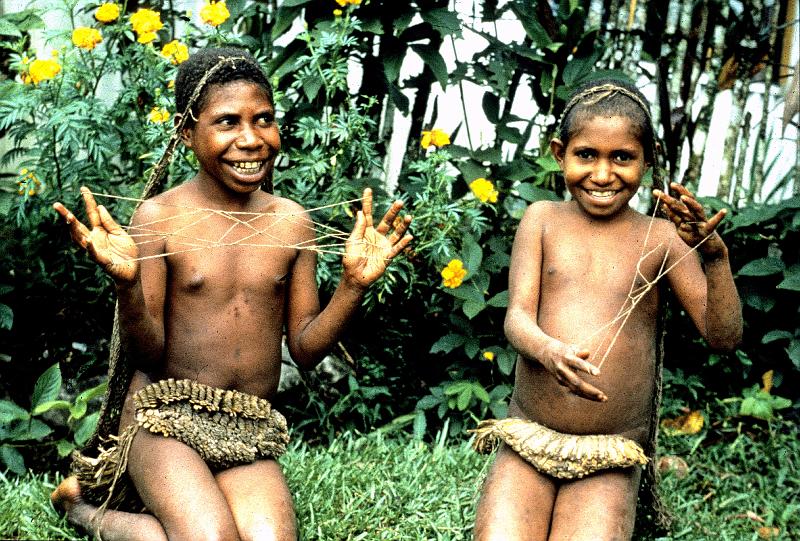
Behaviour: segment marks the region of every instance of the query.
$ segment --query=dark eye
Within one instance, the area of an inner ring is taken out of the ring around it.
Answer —
[[[257,119],[258,124],[266,126],[271,125],[274,121],[274,114],[270,113],[265,113],[261,115],[260,114],[258,118]]]
[[[614,157],[616,161],[624,163],[633,160],[633,155],[627,152],[621,151],[616,153]]]
[[[227,127],[235,125],[237,121],[236,117],[235,117],[231,115],[227,115],[220,117],[217,121],[218,124],[222,126]]]
[[[593,150],[587,149],[580,149],[575,152],[576,156],[580,157],[579,158],[588,160],[593,158],[595,156],[595,152]]]

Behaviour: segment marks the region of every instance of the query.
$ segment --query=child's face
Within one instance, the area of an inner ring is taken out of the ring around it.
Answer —
[[[200,174],[210,177],[229,190],[238,193],[249,193],[257,190],[272,172],[273,165],[281,145],[274,107],[264,89],[255,83],[244,81],[235,81],[228,83],[210,86],[205,103],[194,126],[183,130],[183,142],[193,150],[201,166]]]
[[[626,209],[629,202],[640,186],[641,180],[648,166],[645,161],[643,147],[629,118],[615,116],[611,117],[595,116],[582,122],[566,146],[558,139],[551,141],[551,149],[562,170],[567,188],[578,205],[590,216],[598,218],[611,217]]]

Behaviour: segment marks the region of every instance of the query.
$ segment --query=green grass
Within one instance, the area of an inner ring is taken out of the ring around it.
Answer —
[[[295,499],[302,540],[453,540],[470,539],[478,491],[491,459],[474,454],[465,443],[424,444],[408,439],[392,439],[376,434],[363,437],[344,436],[326,448],[295,444],[281,460]],[[689,465],[689,474],[683,478],[667,474],[661,486],[677,520],[672,535],[663,540],[757,540],[759,526],[773,526],[779,529],[778,540],[789,540],[800,534],[800,515],[798,463],[800,452],[797,425],[785,421],[773,423],[773,427],[741,426],[730,420],[727,425],[703,431],[699,436],[662,436],[662,454],[680,455]],[[57,479],[48,474],[16,478],[0,476],[0,538],[33,539],[83,539],[51,509],[47,498]]]

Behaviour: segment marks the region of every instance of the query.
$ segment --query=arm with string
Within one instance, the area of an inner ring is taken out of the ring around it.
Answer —
[[[52,206],[64,218],[74,242],[87,251],[89,255],[114,281],[118,299],[122,344],[131,359],[135,359],[139,367],[146,371],[160,361],[163,353],[164,333],[162,320],[166,271],[164,258],[156,258],[143,261],[141,256],[146,256],[163,249],[163,243],[151,242],[139,246],[112,217],[105,207],[97,204],[91,192],[83,186],[81,192],[84,202],[89,226],[84,225],[59,201]],[[139,209],[134,219],[134,226],[140,214],[149,212],[146,206]]]
[[[354,228],[345,245],[342,277],[332,297],[324,310],[320,310],[315,277],[316,260],[313,250],[301,250],[292,271],[287,302],[287,344],[293,358],[301,367],[308,368],[313,367],[336,341],[360,305],[367,288],[384,273],[390,261],[404,249],[412,239],[411,235],[405,234],[411,222],[411,216],[398,217],[403,205],[402,201],[395,201],[377,225],[373,224],[372,209],[372,191],[365,188],[362,199],[362,210],[357,212]]]
[[[682,242],[673,242],[669,265],[674,267],[667,275],[673,291],[711,348],[722,350],[734,350],[741,341],[743,324],[740,300],[733,278],[728,257],[728,248],[716,230],[726,213],[725,208],[707,219],[702,206],[688,189],[674,182],[670,186],[675,197],[655,189],[654,196],[662,202],[668,218],[675,226],[675,231],[667,234],[676,235]],[[702,258],[702,265],[699,257],[686,257],[691,250],[696,250]]]
[[[607,400],[607,395],[581,378],[577,372],[583,372],[594,375],[599,374],[599,369],[588,362],[590,351],[583,347],[565,343],[545,333],[538,325],[538,312],[541,284],[542,252],[542,224],[548,220],[545,215],[549,203],[541,202],[529,206],[519,225],[513,244],[509,273],[509,303],[504,324],[505,333],[511,345],[525,359],[540,363],[559,383],[577,395],[587,399],[601,402]]]

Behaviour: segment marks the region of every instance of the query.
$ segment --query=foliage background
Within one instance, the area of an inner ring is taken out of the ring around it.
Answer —
[[[510,245],[521,213],[530,201],[563,198],[564,188],[546,148],[568,91],[589,78],[607,74],[627,76],[657,89],[654,109],[664,149],[664,170],[692,188],[698,184],[716,94],[731,94],[736,120],[730,126],[716,196],[704,200],[711,207],[732,210],[722,229],[745,306],[745,343],[732,355],[711,354],[676,307],[668,320],[665,416],[702,411],[707,436],[723,423],[771,423],[782,414],[781,430],[795,430],[800,353],[798,232],[800,228],[800,165],[765,192],[765,180],[776,165],[767,160],[767,148],[783,134],[767,128],[788,84],[787,45],[797,33],[791,0],[735,2],[716,0],[658,2],[485,0],[457,13],[447,0],[372,1],[342,6],[329,1],[227,2],[232,17],[215,28],[167,2],[150,2],[165,24],[152,46],[138,44],[128,20],[141,3],[127,2],[119,20],[103,26],[93,19],[96,2],[64,0],[58,4],[72,25],[64,31],[46,31],[37,8],[0,15],[0,133],[6,146],[0,183],[0,398],[0,460],[13,471],[47,469],[87,437],[104,377],[114,303],[108,281],[82,254],[76,253],[50,206],[55,199],[75,205],[80,184],[102,193],[138,198],[146,176],[165,148],[170,124],[149,120],[154,107],[174,112],[170,86],[176,67],[159,53],[164,44],[176,38],[193,50],[206,44],[235,43],[248,47],[262,60],[275,86],[284,150],[275,178],[276,191],[311,208],[349,200],[370,184],[383,202],[401,196],[414,216],[414,245],[370,291],[362,314],[335,353],[347,359],[345,377],[327,384],[318,373],[304,374],[301,385],[280,399],[306,441],[330,442],[344,431],[409,431],[427,440],[437,433],[458,439],[481,417],[504,414],[511,387],[514,355],[502,336]],[[460,89],[482,88],[481,111],[467,110],[447,146],[420,148],[421,133],[441,125],[436,88]],[[61,73],[34,86],[21,80],[34,57],[49,58],[49,52],[32,50],[31,32],[44,33],[47,50],[57,49]],[[384,157],[390,154],[395,111],[412,121],[398,177],[388,178]],[[480,37],[485,47],[449,66],[441,52],[463,35]],[[73,26],[100,27],[104,40],[91,52],[70,43]],[[319,278],[323,298],[332,292],[340,266],[336,256],[320,257]],[[339,206],[317,213],[316,220],[349,231],[351,209]],[[455,258],[468,270],[458,288],[443,287],[441,271]],[[192,176],[192,156],[180,152],[169,169],[171,184]],[[521,42],[511,42],[491,29],[497,21],[515,19],[525,31]],[[496,127],[493,141],[477,141],[468,121],[480,114]],[[482,201],[469,187],[476,178],[488,178],[498,192],[496,201]],[[766,96],[760,121],[743,113],[747,98]],[[122,222],[129,217],[133,204],[117,199],[104,201]],[[422,60],[421,72],[406,76],[402,64],[410,57]],[[708,407],[717,400],[735,404],[722,418]],[[536,111],[517,112],[525,99],[533,99]],[[347,74],[362,71],[355,83]]]

